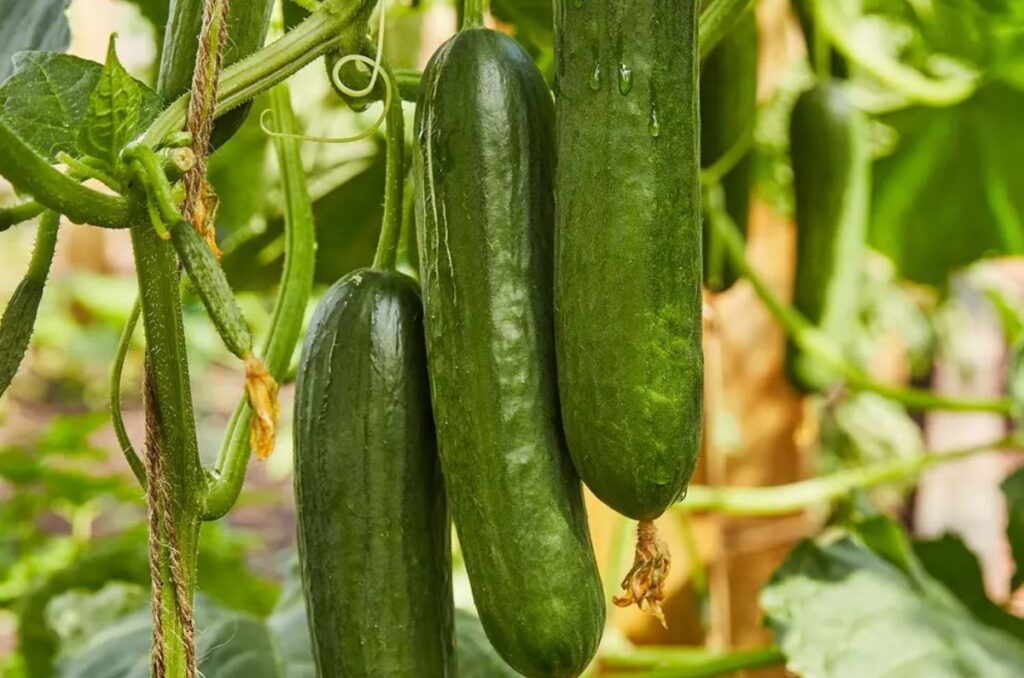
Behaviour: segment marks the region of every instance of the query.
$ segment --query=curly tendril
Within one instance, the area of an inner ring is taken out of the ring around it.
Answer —
[[[267,115],[272,113],[270,109],[263,110],[260,116],[260,126],[268,136],[276,138],[288,138],[303,141],[322,143],[350,143],[360,141],[371,137],[384,125],[392,100],[394,84],[387,71],[382,68],[382,57],[384,44],[386,13],[386,3],[381,3],[379,15],[378,39],[376,47],[376,55],[373,59],[361,54],[350,54],[339,59],[332,69],[331,78],[335,87],[346,95],[355,98],[361,98],[370,95],[374,89],[379,78],[383,81],[385,88],[383,105],[380,115],[373,125],[358,134],[347,137],[334,137],[312,136],[280,132],[272,129],[267,122]],[[361,63],[371,68],[370,82],[364,87],[356,89],[343,82],[340,73],[341,68],[352,62]]]

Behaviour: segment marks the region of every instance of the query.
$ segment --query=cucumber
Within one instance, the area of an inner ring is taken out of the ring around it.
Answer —
[[[15,290],[0,320],[0,397],[4,394],[17,372],[29,345],[43,292],[55,252],[59,225],[59,214],[47,210],[40,219],[35,245],[29,269]]]
[[[719,161],[735,148],[744,136],[751,133],[756,114],[758,39],[756,21],[753,11],[747,11],[738,21],[736,27],[729,32],[702,63],[700,87],[701,141],[702,165],[706,168]],[[726,197],[726,209],[741,233],[746,235],[753,175],[753,153],[748,151],[721,180]],[[714,232],[705,219],[704,236],[704,283],[712,291],[726,290],[736,281],[738,274],[729,263],[724,247],[714,236]]]
[[[790,133],[797,231],[797,260],[793,301],[795,308],[840,348],[848,345],[857,318],[859,278],[864,263],[866,231],[870,197],[870,161],[866,119],[849,101],[842,87],[836,81],[816,85],[798,98],[792,113]],[[787,350],[786,371],[794,385],[805,391],[821,391],[834,384],[839,379],[832,371],[804,356],[791,342]]]
[[[654,3],[609,0],[557,0],[556,11],[557,152],[560,159],[556,180],[557,227],[555,296],[558,375],[565,432],[575,465],[585,483],[603,502],[624,515],[643,521],[655,518],[681,497],[699,456],[702,426],[703,362],[701,339],[702,236],[699,165],[697,1]]]
[[[430,406],[420,300],[415,282],[397,273],[361,269],[342,278],[325,294],[311,322],[298,370],[295,412],[295,485],[300,561],[318,678],[355,678],[455,676],[450,570],[450,535],[444,491],[438,466]]]
[[[168,102],[190,90],[194,71],[202,22],[204,0],[171,0],[158,76],[159,91],[166,94]],[[224,49],[223,66],[227,67],[253,53],[263,46],[269,26],[274,0],[231,0],[228,12],[228,41]],[[218,119],[215,123],[210,142],[211,149],[217,149],[232,137],[246,119],[252,104],[247,102]]]
[[[477,608],[488,638],[504,660],[526,676],[557,678],[579,675],[596,650],[604,624],[604,606],[578,478],[571,465],[559,421],[552,313],[553,219],[553,102],[540,72],[516,40],[492,30],[471,28],[460,31],[435,53],[425,71],[416,115],[417,149],[415,154],[420,257],[431,390],[445,481]]]

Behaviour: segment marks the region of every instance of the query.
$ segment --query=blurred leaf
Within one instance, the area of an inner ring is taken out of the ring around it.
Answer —
[[[90,97],[100,78],[102,66],[94,62],[67,55],[48,52],[21,52],[14,58],[15,71],[0,87],[0,116],[23,140],[45,157],[53,161],[60,150],[78,156],[76,138],[88,111]],[[133,132],[138,132],[153,120],[163,105],[158,95],[143,84],[132,79],[142,93],[139,115]]]
[[[236,134],[209,158],[208,177],[220,199],[216,222],[219,238],[224,239],[249,226],[254,217],[264,209],[267,199],[267,191],[270,183],[267,170],[267,155],[270,147],[269,138],[260,125],[260,113],[269,107],[269,99],[264,94],[253,101],[253,114],[248,116]]]
[[[520,678],[520,674],[507,665],[496,653],[486,636],[481,623],[475,614],[458,608],[455,612],[456,636],[456,643],[458,655],[458,668],[457,675],[461,678]]]
[[[1008,517],[1007,534],[1016,566],[1016,570],[1011,582],[1011,587],[1014,591],[1024,585],[1024,466],[1006,478],[1001,485],[1001,488],[1006,500]]]
[[[918,676],[925,678],[958,678],[967,674],[998,678],[1017,676],[1024,661],[1024,644],[1010,635],[979,622],[967,608],[922,568],[895,523],[883,524],[880,519],[858,529],[857,536],[843,535],[821,544],[808,540],[797,546],[761,593],[761,603],[778,644],[788,658],[788,669],[806,678],[862,678],[867,675]],[[879,548],[883,555],[867,547]]]
[[[0,4],[0,83],[4,82],[14,70],[12,56],[19,52],[29,50],[42,50],[52,52],[64,52],[70,43],[70,29],[65,12],[70,0],[3,0]]]
[[[911,108],[880,118],[897,132],[899,139],[896,152],[875,162],[870,240],[873,246],[892,259],[903,277],[940,287],[945,286],[950,272],[983,256],[1002,254],[1024,254],[1024,175],[1019,171],[1018,160],[1024,153],[1024,138],[1019,133],[1020,110],[1024,110],[1024,93],[992,84],[961,105],[943,109]]]
[[[168,0],[124,0],[124,1],[137,6],[143,17],[149,21],[153,28],[156,36],[159,52],[159,45],[162,41],[169,14],[169,4]]]
[[[535,48],[549,48],[553,41],[553,24],[554,20],[553,3],[548,0],[492,0],[491,5],[491,11],[494,17],[515,27],[514,35],[519,41]]]
[[[935,540],[915,541],[913,545],[914,552],[927,572],[946,588],[980,620],[989,625],[1004,630],[1020,639],[1024,639],[1024,620],[1014,616],[989,599],[985,591],[982,571],[977,559],[960,538],[952,535],[946,535]]]

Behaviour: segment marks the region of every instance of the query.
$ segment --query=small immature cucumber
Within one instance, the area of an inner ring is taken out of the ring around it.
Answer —
[[[298,371],[295,418],[295,491],[302,576],[318,678],[442,678],[455,675],[450,558],[450,531],[431,415],[420,297],[413,281],[398,273],[361,269],[341,279],[325,294],[311,322]]]
[[[174,247],[207,311],[210,318],[229,351],[238,358],[245,359],[252,353],[253,343],[251,332],[242,314],[222,268],[206,242],[187,221],[179,220],[172,225],[169,230]]]
[[[34,249],[29,269],[12,296],[0,320],[0,397],[6,391],[21,364],[30,341],[43,291],[55,251],[60,216],[52,211],[46,211],[40,220]]]
[[[437,50],[424,73],[417,113],[416,184],[429,368],[439,447],[446,485],[475,600],[486,634],[502,658],[524,675],[537,678],[578,677],[595,652],[604,626],[604,605],[578,478],[569,458],[559,420],[552,313],[553,219],[553,99],[539,71],[516,40],[492,30],[466,27]]]
[[[756,115],[758,40],[756,21],[753,11],[747,11],[702,63],[700,87],[701,141],[702,166],[706,168],[721,160],[747,135],[751,134]],[[726,209],[739,230],[745,234],[747,230],[753,174],[753,154],[749,150],[721,180],[726,197]],[[729,288],[737,279],[737,273],[729,264],[725,249],[705,219],[704,238],[704,283],[710,290],[719,291]]]
[[[847,346],[857,318],[859,278],[863,265],[870,194],[870,162],[866,122],[863,115],[853,107],[839,83],[831,82],[817,85],[800,96],[792,113],[790,134],[797,226],[797,267],[794,288],[794,307],[839,347]],[[786,370],[795,386],[812,391],[827,389],[838,377],[790,345],[787,352]]]
[[[636,520],[652,520],[681,497],[697,462],[701,443],[703,387],[702,322],[702,236],[698,102],[698,0],[653,3],[615,0],[556,0],[557,170],[556,185],[557,227],[555,298],[559,389],[566,436],[575,466],[586,484],[607,505]]]

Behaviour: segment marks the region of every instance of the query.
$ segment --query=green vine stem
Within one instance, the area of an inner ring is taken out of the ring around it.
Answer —
[[[710,678],[729,675],[742,671],[781,665],[785,663],[785,657],[777,647],[771,646],[754,649],[736,650],[724,653],[711,653],[702,649],[648,646],[635,649],[627,653],[611,653],[602,655],[602,661],[606,666],[618,668],[641,668],[658,667],[651,670],[626,673],[606,673],[607,677],[636,678]]]
[[[30,200],[10,207],[0,208],[0,233],[15,225],[19,224],[34,218],[40,214],[45,210],[44,206],[34,200]]]
[[[939,79],[929,77],[912,67],[908,66],[877,50],[868,52],[858,43],[850,29],[850,20],[839,8],[841,0],[814,0],[814,15],[823,31],[840,53],[888,88],[901,93],[910,99],[922,104],[938,107],[954,105],[968,98],[974,93],[981,82],[980,76]]]
[[[396,96],[386,97],[386,156],[385,195],[382,228],[372,267],[384,270],[395,270],[403,219],[405,172],[405,146],[404,113],[401,99]],[[385,88],[393,88],[393,74],[386,64],[383,68]]]
[[[484,26],[484,21],[488,8],[488,4],[487,0],[463,0],[462,24],[462,28],[475,28]]]
[[[712,0],[701,14],[700,18],[698,39],[701,59],[705,58],[734,26],[743,13],[750,10],[754,4],[754,0]]]
[[[396,269],[416,281],[420,281],[417,258],[418,254],[415,211],[415,182],[411,174],[406,178],[403,195],[402,220],[401,231],[396,256]]]
[[[274,379],[282,383],[287,375],[292,355],[300,334],[306,305],[312,289],[315,260],[315,226],[298,140],[293,136],[299,132],[292,108],[287,84],[279,84],[270,91],[270,101],[276,129],[287,134],[274,137],[285,201],[285,256],[283,272],[270,326],[261,354],[267,368]],[[214,520],[226,514],[240,495],[250,454],[249,425],[252,414],[248,399],[243,397],[230,420],[214,471],[208,485],[203,516],[205,520]]]
[[[4,177],[18,190],[29,194],[46,207],[66,216],[73,222],[84,223],[111,228],[123,228],[131,222],[132,210],[129,202],[120,197],[108,195],[83,186],[79,182],[56,169],[20,138],[4,121],[0,118],[0,176]]]
[[[1024,440],[1015,434],[985,444],[954,451],[922,455],[914,458],[889,459],[807,480],[773,487],[714,487],[694,485],[689,487],[684,502],[676,505],[676,510],[688,512],[713,512],[736,516],[773,516],[789,514],[839,498],[856,489],[864,489],[913,479],[929,468],[993,450],[1012,450],[1021,451],[1024,447]]]
[[[134,475],[142,487],[146,487],[146,473],[145,466],[139,457],[129,436],[123,418],[121,403],[121,387],[123,368],[140,315],[141,309],[140,301],[136,299],[121,334],[116,350],[110,376],[110,392],[109,396],[112,422],[116,437],[124,455]]]
[[[338,41],[341,34],[363,23],[376,4],[376,0],[324,0],[316,12],[277,41],[225,69],[221,75],[215,117],[219,117],[285,79],[328,51]],[[178,132],[185,127],[189,96],[185,94],[176,100],[162,112],[136,142],[156,148],[170,135]]]
[[[704,195],[706,212],[712,226],[719,235],[735,268],[750,281],[760,299],[800,349],[825,365],[844,379],[847,386],[856,390],[873,392],[913,409],[927,410],[972,411],[1010,415],[1012,406],[1008,399],[975,400],[947,397],[929,391],[884,384],[875,380],[861,369],[849,363],[835,345],[792,307],[780,300],[752,268],[746,258],[743,240],[725,209],[723,192],[720,184],[706,188]]]

